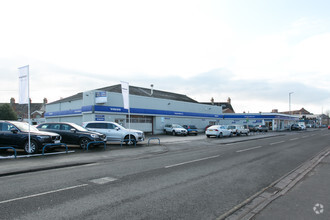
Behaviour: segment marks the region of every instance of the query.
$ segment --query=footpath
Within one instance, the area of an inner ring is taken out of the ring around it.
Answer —
[[[240,219],[247,220],[254,219],[259,220],[268,219],[266,220],[279,219],[283,220],[290,219],[330,219],[330,147],[319,154],[273,184],[254,196],[232,210],[226,216],[222,216],[217,219]],[[145,141],[134,146],[107,145],[105,151],[103,147],[93,148],[92,146],[88,152],[79,150],[73,153],[13,159],[4,159],[0,157],[0,177],[29,172],[95,163],[99,163],[103,161],[114,160],[125,158],[142,156],[150,154],[157,154],[166,153],[168,149],[166,145],[205,139],[205,135],[202,134],[197,136],[179,137],[165,135],[151,136],[147,137]],[[267,132],[269,133],[238,137],[219,139],[220,143],[232,143],[275,136],[285,135],[285,133]],[[148,138],[159,137],[160,145],[157,139],[150,140],[150,145],[148,145]]]

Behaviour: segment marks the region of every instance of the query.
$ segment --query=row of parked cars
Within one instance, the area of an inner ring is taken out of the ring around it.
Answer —
[[[198,135],[198,130],[196,126],[194,125],[184,125],[182,126],[178,124],[166,124],[164,127],[164,132],[165,134],[180,135],[185,135],[183,136],[190,135]]]
[[[266,132],[268,131],[268,127],[264,125],[212,125],[206,129],[205,133],[208,138],[212,136],[218,137],[231,136],[235,135],[237,136],[244,135],[248,136],[250,132]]]
[[[208,137],[213,136],[225,136],[238,135],[236,136],[243,135],[249,135],[249,132],[266,132],[268,131],[268,127],[264,125],[212,125],[208,126],[207,125],[205,132],[206,132]],[[194,125],[182,125],[182,126],[178,124],[166,124],[164,127],[164,133],[166,134],[177,135],[184,135],[182,136],[191,135],[198,135],[198,130],[196,126]]]
[[[26,153],[37,153],[44,146],[48,144],[53,144],[62,143],[76,145],[80,145],[81,148],[85,149],[89,142],[99,142],[94,144],[97,145],[104,144],[101,142],[124,142],[128,144],[136,143],[144,140],[145,138],[144,132],[137,130],[127,129],[115,122],[97,121],[86,122],[81,126],[74,123],[64,122],[57,122],[43,123],[36,126],[37,127],[31,126],[25,122],[11,121],[0,121],[0,147],[7,146],[11,146],[17,148],[24,149]],[[30,146],[29,148],[28,133],[30,133]]]

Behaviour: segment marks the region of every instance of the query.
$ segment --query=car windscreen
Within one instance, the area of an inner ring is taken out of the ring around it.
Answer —
[[[196,129],[198,128],[194,125],[190,125],[189,128],[192,129]]]
[[[178,125],[173,125],[173,128],[184,128],[182,126]]]
[[[27,123],[21,122],[10,122],[13,124],[20,130],[24,132],[35,131],[39,131],[38,129],[32,126]]]
[[[79,125],[75,124],[71,123],[73,124],[69,124],[77,130],[80,131],[88,131],[88,130]]]

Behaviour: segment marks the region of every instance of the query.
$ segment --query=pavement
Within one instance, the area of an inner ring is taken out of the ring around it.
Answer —
[[[253,219],[260,220],[265,219],[269,220],[276,219],[330,219],[330,147],[324,151],[313,157],[313,158],[261,191],[241,204],[235,207],[224,215],[217,219],[239,219],[248,220]],[[147,136],[145,141],[134,146],[120,146],[120,144],[108,144],[104,151],[104,147],[92,148],[88,151],[77,150],[71,151],[75,148],[70,148],[70,153],[59,152],[62,154],[48,154],[44,156],[38,156],[19,158],[15,159],[12,157],[0,157],[0,177],[36,171],[89,164],[112,160],[117,160],[125,158],[144,156],[150,154],[160,154],[168,151],[167,145],[178,143],[182,143],[207,138],[202,134],[197,136],[179,137],[164,135]],[[285,135],[285,133],[279,132],[268,132],[268,133],[252,135],[244,137],[225,138],[221,139],[221,143],[232,143],[255,139],[265,138],[274,136]]]

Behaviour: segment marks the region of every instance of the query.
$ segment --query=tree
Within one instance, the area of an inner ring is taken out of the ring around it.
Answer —
[[[2,104],[4,105],[0,105],[0,120],[17,120],[17,115],[14,111],[12,107],[8,104]]]

